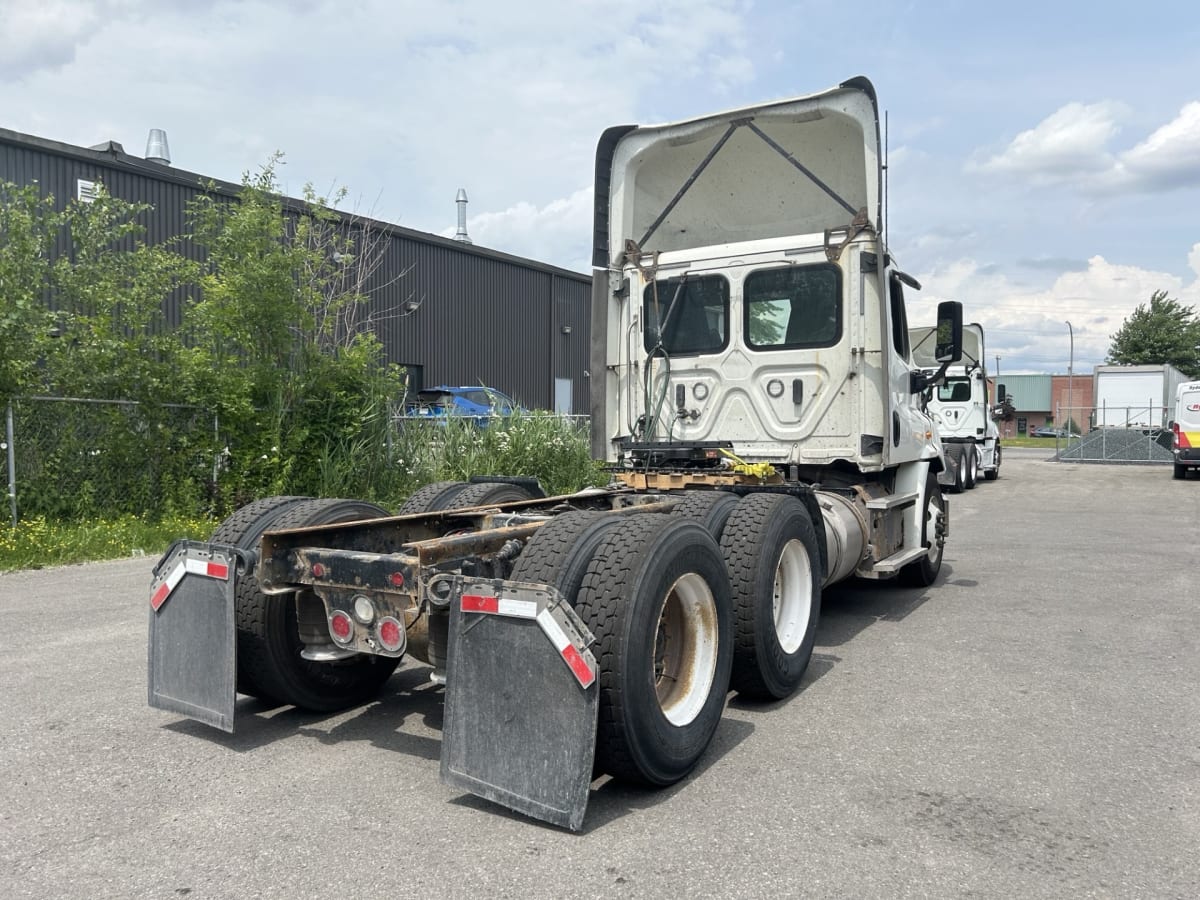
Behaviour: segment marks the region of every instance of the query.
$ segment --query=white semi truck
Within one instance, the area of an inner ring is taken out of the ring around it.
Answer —
[[[929,388],[927,406],[935,421],[948,458],[944,481],[956,492],[973,489],[980,475],[990,481],[999,477],[1002,453],[999,430],[993,414],[994,406],[989,402],[984,331],[981,325],[972,323],[963,327],[962,360],[947,370],[944,380]],[[939,366],[935,356],[936,333],[931,327],[915,327],[910,332],[914,360],[932,372]],[[1004,398],[996,397],[997,404]]]
[[[597,151],[592,422],[595,451],[612,464],[609,488],[547,498],[526,478],[492,478],[431,484],[410,497],[396,515],[359,501],[275,497],[239,509],[207,542],[180,541],[158,562],[151,590],[148,691],[151,705],[233,731],[240,692],[319,711],[353,706],[381,690],[405,655],[421,661],[445,690],[441,774],[444,782],[562,827],[580,828],[595,773],[658,787],[679,781],[697,764],[718,725],[728,692],[769,700],[789,696],[800,684],[811,655],[824,587],[854,575],[927,587],[937,579],[950,515],[938,484],[943,451],[921,395],[937,379],[912,361],[903,290],[917,283],[897,269],[885,241],[878,110],[872,85],[860,77],[825,92],[668,125],[609,129]],[[940,304],[936,356],[943,371],[961,354],[961,305]],[[372,783],[364,773],[347,772],[345,789]]]

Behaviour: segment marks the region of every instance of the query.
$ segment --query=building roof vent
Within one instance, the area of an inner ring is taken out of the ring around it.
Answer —
[[[466,208],[468,200],[465,189],[460,188],[457,193],[456,199],[457,209],[457,230],[453,240],[469,244],[473,243],[468,235],[466,225]]]
[[[149,132],[145,155],[146,160],[163,165],[169,165],[171,161],[166,132],[162,129],[152,128]]]

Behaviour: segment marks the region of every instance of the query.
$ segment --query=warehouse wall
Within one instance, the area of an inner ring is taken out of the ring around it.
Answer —
[[[586,377],[591,281],[587,275],[386,223],[367,220],[368,227],[387,237],[383,263],[369,286],[372,320],[391,362],[412,367],[419,387],[440,384],[485,384],[507,392],[528,408],[555,409],[556,384],[562,412],[586,413],[589,404]],[[20,184],[36,183],[62,205],[79,193],[79,182],[102,182],[112,196],[154,206],[144,223],[148,242],[161,243],[184,233],[186,204],[211,182],[215,193],[232,198],[240,187],[124,154],[117,144],[102,150],[81,148],[0,129],[0,179]],[[170,323],[179,323],[181,298],[171,298],[166,311]],[[184,243],[179,249],[193,258],[200,258],[199,249]]]

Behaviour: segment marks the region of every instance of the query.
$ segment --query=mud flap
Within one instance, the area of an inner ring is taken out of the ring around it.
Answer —
[[[451,616],[440,780],[537,819],[577,831],[582,826],[592,777],[598,706],[598,668],[588,647],[595,639],[558,592],[549,586],[442,576],[451,583],[449,591],[430,591],[449,598]]]
[[[253,561],[243,552],[231,547],[181,540],[172,545],[154,569],[151,591],[148,660],[149,706],[181,714],[228,732],[233,732],[236,694],[236,647],[234,597],[237,569],[247,570]]]

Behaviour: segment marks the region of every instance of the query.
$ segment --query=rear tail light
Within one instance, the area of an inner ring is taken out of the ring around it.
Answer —
[[[342,610],[335,610],[329,618],[329,627],[331,635],[338,644],[349,644],[354,638],[354,624],[350,616]]]
[[[404,645],[405,641],[404,628],[397,618],[390,616],[383,616],[376,627],[376,635],[382,647],[391,652],[399,651]]]

